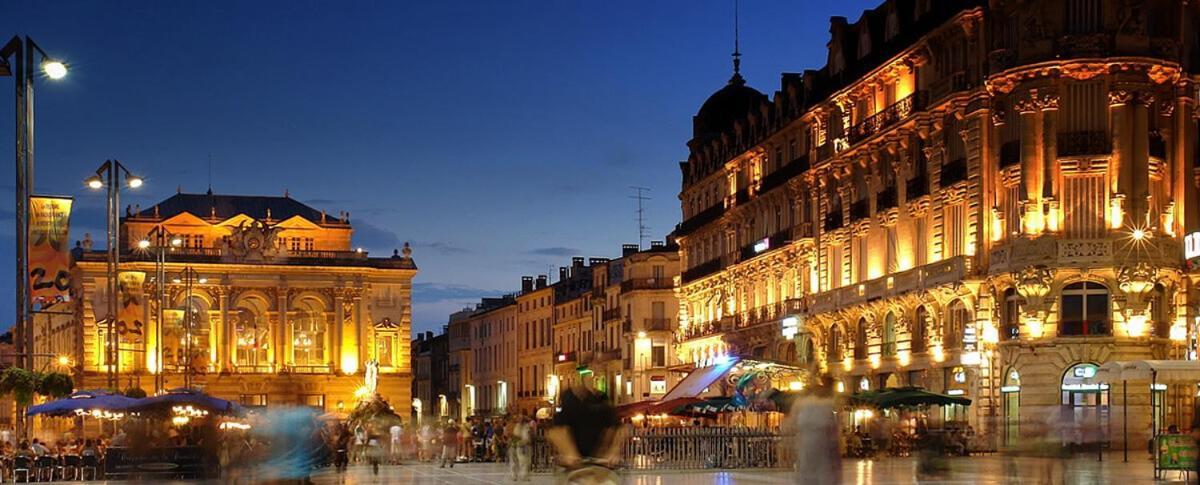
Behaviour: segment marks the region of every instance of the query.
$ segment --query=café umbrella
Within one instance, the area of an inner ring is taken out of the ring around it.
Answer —
[[[140,400],[102,391],[78,391],[64,398],[30,407],[27,411],[28,416],[40,415],[53,416],[74,416],[82,412],[90,412],[94,410],[113,412],[124,412],[135,406]]]
[[[235,415],[242,413],[242,407],[233,402],[211,396],[197,390],[184,388],[175,388],[167,391],[163,394],[139,400],[133,409],[138,411],[160,409],[167,409],[177,406],[193,406],[216,414]]]

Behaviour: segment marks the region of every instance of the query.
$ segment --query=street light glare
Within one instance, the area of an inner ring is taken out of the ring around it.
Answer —
[[[138,241],[137,246],[141,249],[145,249],[149,248],[151,244],[149,240],[143,239]]]
[[[57,80],[63,78],[67,75],[68,69],[66,65],[60,61],[49,60],[42,62],[42,68],[45,75],[51,79]]]
[[[176,236],[176,237],[172,238],[170,242],[171,246],[178,247],[182,246],[183,241],[180,237]]]
[[[92,175],[85,180],[85,184],[92,189],[98,189],[103,188],[104,184],[100,177],[97,175]]]
[[[131,175],[127,177],[127,183],[130,188],[138,188],[143,185],[144,181],[141,177],[135,175]]]

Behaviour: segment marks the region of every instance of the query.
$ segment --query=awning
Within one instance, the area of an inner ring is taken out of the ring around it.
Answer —
[[[682,398],[667,400],[649,400],[626,404],[617,407],[616,412],[618,416],[623,418],[632,417],[638,414],[651,415],[658,414],[669,413],[679,407],[699,401],[699,398],[691,397],[684,397]]]
[[[950,405],[955,404],[967,406],[971,404],[971,400],[963,397],[939,394],[914,387],[903,387],[901,388],[886,388],[873,391],[864,391],[851,396],[850,401],[855,404],[871,405],[883,409],[902,407],[932,405]]]
[[[672,388],[660,401],[666,402],[681,398],[696,397],[726,374],[741,360],[737,357],[731,356],[716,360],[713,365],[696,369]]]
[[[1092,380],[1096,382],[1112,383],[1131,380],[1153,380],[1158,383],[1200,383],[1200,361],[1168,360],[1139,360],[1137,361],[1114,361],[1105,363],[1098,368]]]

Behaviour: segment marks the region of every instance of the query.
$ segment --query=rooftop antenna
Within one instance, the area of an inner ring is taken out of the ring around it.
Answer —
[[[629,198],[637,200],[638,244],[639,252],[643,246],[643,242],[647,236],[647,227],[644,223],[644,202],[652,199],[644,194],[650,191],[649,187],[631,186],[629,188],[635,191],[635,195],[628,196]]]
[[[732,54],[733,62],[733,75],[730,81],[731,84],[744,84],[744,80],[740,74],[740,59],[741,55],[740,50],[739,1],[734,0],[734,31],[735,35],[734,50]]]

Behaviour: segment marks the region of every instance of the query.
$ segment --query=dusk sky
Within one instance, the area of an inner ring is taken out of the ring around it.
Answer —
[[[733,25],[732,0],[486,1],[464,2],[268,1],[7,1],[0,10],[0,35],[27,34],[72,68],[66,80],[36,84],[36,193],[76,196],[72,238],[104,239],[103,195],[85,190],[81,181],[107,158],[116,158],[148,179],[143,189],[123,193],[123,203],[150,206],[177,191],[203,193],[210,183],[217,194],[289,195],[327,212],[351,211],[356,244],[381,257],[411,240],[419,270],[414,289],[414,331],[438,330],[449,314],[481,298],[517,290],[520,276],[551,272],[574,256],[611,257],[637,238],[636,207],[629,185],[650,187],[645,220],[653,239],[662,239],[679,220],[679,161],[686,158],[692,118],[702,102],[730,78]],[[750,85],[770,95],[779,87],[780,74],[822,66],[831,14],[855,20],[877,1],[747,0],[741,3],[742,72]],[[13,294],[13,125],[12,78],[0,79],[0,199],[0,294]],[[0,299],[0,321],[12,322],[12,297]]]

